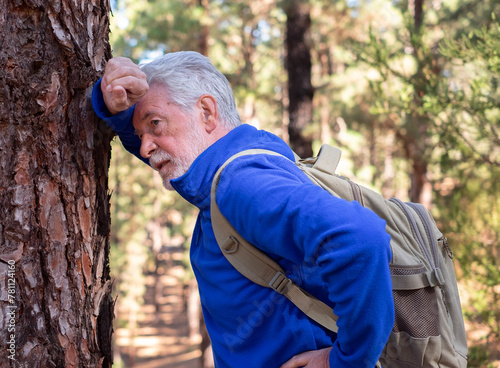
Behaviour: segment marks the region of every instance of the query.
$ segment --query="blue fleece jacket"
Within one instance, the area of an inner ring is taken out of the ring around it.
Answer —
[[[243,368],[278,367],[293,356],[302,352],[333,346],[330,356],[330,368],[373,368],[387,340],[394,321],[394,310],[388,264],[391,258],[388,235],[385,230],[385,222],[359,204],[334,197],[310,181],[293,163],[293,153],[281,139],[267,132],[258,130],[248,125],[242,125],[229,133],[211,146],[196,159],[186,174],[170,182],[174,188],[188,201],[200,209],[193,236],[190,252],[192,266],[198,282],[204,318],[211,339],[216,368]],[[239,274],[223,256],[216,242],[210,219],[210,191],[212,179],[218,168],[233,154],[249,148],[264,148],[278,152],[289,158],[267,155],[244,156],[237,159],[227,166],[222,175],[216,198],[222,213],[241,235],[279,262],[293,281],[332,307],[338,317],[338,335],[324,329],[305,315],[287,299],[274,291],[255,284]],[[96,112],[112,125],[116,123],[113,117],[102,114],[104,102],[97,98],[93,101]]]

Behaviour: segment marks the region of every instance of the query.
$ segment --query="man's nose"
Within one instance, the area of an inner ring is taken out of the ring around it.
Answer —
[[[157,146],[152,137],[148,134],[144,134],[141,138],[141,144],[140,153],[142,157],[146,158],[150,158],[154,152],[157,148]]]

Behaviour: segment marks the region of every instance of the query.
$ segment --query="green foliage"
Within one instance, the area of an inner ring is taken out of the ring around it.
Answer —
[[[500,26],[495,24],[471,32],[457,41],[447,40],[442,44],[441,53],[450,59],[450,76],[441,87],[442,93],[427,101],[426,105],[436,116],[437,128],[440,135],[440,143],[445,153],[441,157],[440,166],[444,174],[457,179],[455,188],[436,200],[444,226],[456,243],[462,245],[458,249],[457,255],[465,277],[477,281],[476,290],[465,310],[470,317],[489,326],[495,339],[500,339],[500,291],[498,287],[500,283],[500,202],[498,195],[500,188],[500,142],[498,133],[500,128],[500,92],[497,81],[500,77]]]
[[[480,347],[476,346],[472,346],[469,350],[468,361],[468,368],[494,368],[494,365],[492,363],[488,364],[489,360],[489,355],[488,351]]]
[[[203,20],[203,13],[196,1],[187,2],[178,0],[168,1],[153,0],[145,1],[119,0],[114,11],[114,17],[111,22],[111,29],[110,40],[115,55],[128,57],[137,62],[159,53],[177,51],[184,49],[198,49],[198,36],[201,31]]]
[[[500,338],[500,307],[499,303],[500,295],[498,286],[500,282],[500,248],[499,244],[500,224],[500,200],[497,195],[500,189],[500,172],[497,168],[492,170],[485,166],[473,167],[469,165],[462,165],[456,168],[455,177],[460,177],[461,181],[456,180],[457,186],[451,189],[441,185],[441,196],[436,197],[436,204],[443,229],[450,239],[450,243],[454,244],[455,254],[460,264],[463,275],[466,279],[474,280],[474,293],[465,309],[466,313],[476,321],[487,324],[496,338]]]
[[[498,83],[500,76],[500,25],[495,24],[488,28],[484,27],[461,37],[460,41],[444,40],[440,52],[450,60],[448,72],[451,76],[442,82],[440,89],[440,94],[426,101],[426,107],[436,115],[436,122],[442,143],[447,151],[455,151],[455,161],[461,161],[465,159],[473,161],[477,164],[484,163],[500,167],[500,89]],[[446,164],[451,164],[449,154],[446,158]],[[447,117],[453,116],[452,120]]]

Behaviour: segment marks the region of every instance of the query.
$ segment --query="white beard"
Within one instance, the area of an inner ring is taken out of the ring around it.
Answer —
[[[186,173],[196,158],[207,148],[207,144],[199,128],[191,121],[191,126],[192,128],[189,135],[184,143],[185,147],[179,151],[183,153],[174,159],[170,154],[158,147],[154,152],[150,158],[150,164],[153,168],[158,163],[169,160],[170,161],[168,165],[173,166],[167,170],[166,168],[162,168],[160,174],[162,178],[164,187],[168,190],[175,190],[170,183],[170,180],[178,178]]]

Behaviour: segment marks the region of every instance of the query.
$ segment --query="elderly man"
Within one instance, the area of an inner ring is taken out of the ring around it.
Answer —
[[[216,366],[225,368],[250,367],[333,367],[374,368],[395,320],[388,262],[392,258],[384,221],[357,203],[336,198],[311,182],[295,165],[293,152],[281,139],[269,133],[241,123],[229,83],[207,58],[193,51],[168,54],[140,68],[127,58],[115,58],[109,61],[102,79],[94,88],[93,103],[95,111],[120,137],[125,148],[159,172],[167,189],[174,190],[200,210],[191,245],[190,258],[198,283],[205,321],[211,339]],[[286,157],[261,154],[240,157],[229,164],[222,174],[216,200],[222,213],[243,237],[269,255],[283,267],[294,282],[333,308],[338,318],[339,334],[328,331],[310,319],[285,297],[272,290],[255,284],[240,274],[221,253],[213,232],[210,214],[210,188],[215,172],[231,155],[250,148],[262,148],[280,153]]]

